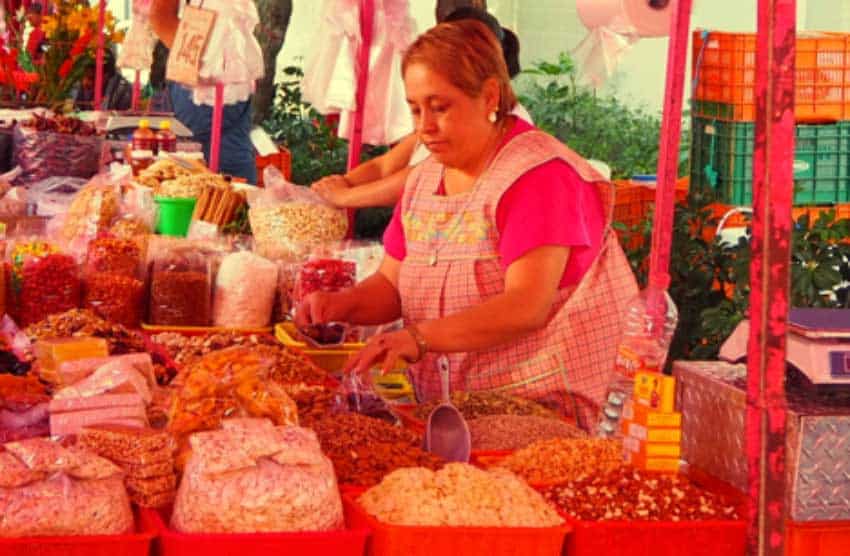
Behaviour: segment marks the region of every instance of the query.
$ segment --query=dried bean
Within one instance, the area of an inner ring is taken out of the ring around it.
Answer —
[[[534,415],[542,417],[558,418],[556,413],[533,401],[518,397],[503,394],[486,392],[456,392],[451,395],[452,402],[468,420],[490,415]],[[426,419],[434,408],[442,402],[433,401],[417,406],[413,414],[420,419]]]
[[[473,449],[480,450],[515,450],[523,448],[537,441],[555,438],[580,438],[586,436],[584,432],[561,419],[532,416],[506,415],[496,415],[483,417],[468,421]]]
[[[619,441],[608,439],[565,439],[557,438],[537,442],[507,457],[496,465],[510,470],[532,483],[554,483],[571,480],[590,474],[605,473],[622,467],[622,446]]]

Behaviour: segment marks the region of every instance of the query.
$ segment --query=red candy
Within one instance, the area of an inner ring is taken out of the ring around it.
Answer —
[[[17,299],[17,312],[19,324],[23,326],[42,321],[51,314],[61,313],[80,306],[81,286],[77,263],[71,256],[60,254],[50,254],[45,256],[26,261],[23,266],[20,281],[14,288]]]
[[[356,267],[355,262],[333,259],[317,259],[304,264],[299,273],[295,290],[296,302],[300,302],[305,297],[311,293],[318,291],[329,292],[335,292],[355,285]]]

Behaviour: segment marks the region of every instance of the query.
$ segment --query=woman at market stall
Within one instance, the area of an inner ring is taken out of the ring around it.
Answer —
[[[450,370],[452,390],[491,390],[554,402],[588,428],[602,400],[612,370],[625,304],[637,291],[633,275],[610,227],[613,188],[591,167],[568,147],[511,114],[516,102],[499,44],[487,27],[475,20],[440,24],[418,38],[404,55],[402,68],[407,98],[415,121],[418,140],[425,144],[432,155],[412,171],[383,240],[386,255],[378,272],[352,288],[335,293],[314,293],[304,299],[295,316],[298,325],[342,321],[358,324],[380,324],[404,317],[405,329],[374,336],[348,366],[349,371],[361,373],[378,364],[389,370],[400,358],[411,363],[411,373],[420,396],[428,400],[440,396],[439,364]]]
[[[310,186],[328,202],[340,208],[363,208],[377,206],[394,206],[400,198],[406,180],[412,167],[426,158],[429,154],[426,146],[418,141],[417,135],[414,131],[395,145],[386,153],[361,164],[344,175],[336,174],[322,178]],[[468,19],[476,20],[485,24],[499,41],[501,48],[501,55],[504,59],[511,79],[520,73],[519,54],[520,45],[517,36],[510,30],[501,26],[496,18],[485,10],[472,7],[464,7],[454,10],[442,22],[457,21]],[[515,115],[529,122],[533,121],[527,111],[517,103],[514,109]]]

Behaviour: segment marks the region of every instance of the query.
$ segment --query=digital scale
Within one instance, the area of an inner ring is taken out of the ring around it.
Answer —
[[[804,378],[808,386],[818,389],[850,389],[850,309],[793,308],[789,314],[786,361],[796,373]],[[749,320],[742,321],[720,349],[719,358],[730,363],[737,363],[746,359],[750,325]]]

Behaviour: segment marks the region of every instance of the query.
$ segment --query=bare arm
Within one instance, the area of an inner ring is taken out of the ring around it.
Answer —
[[[173,47],[173,43],[179,24],[179,0],[153,0],[150,12],[150,23],[154,32],[161,41],[169,48]]]
[[[556,246],[542,246],[529,252],[511,264],[507,270],[505,291],[478,305],[441,319],[415,323],[429,350],[435,352],[469,352],[487,349],[513,341],[518,337],[535,331],[545,326],[557,294],[560,281],[569,257],[569,248]],[[398,358],[417,360],[419,348],[412,334],[407,329],[373,337],[361,353],[347,365],[347,369],[357,372],[365,372],[374,365],[382,362],[384,371],[391,369]]]
[[[417,134],[410,134],[400,141],[384,154],[357,166],[344,175],[345,179],[354,186],[363,185],[392,175],[408,167],[417,143]]]

